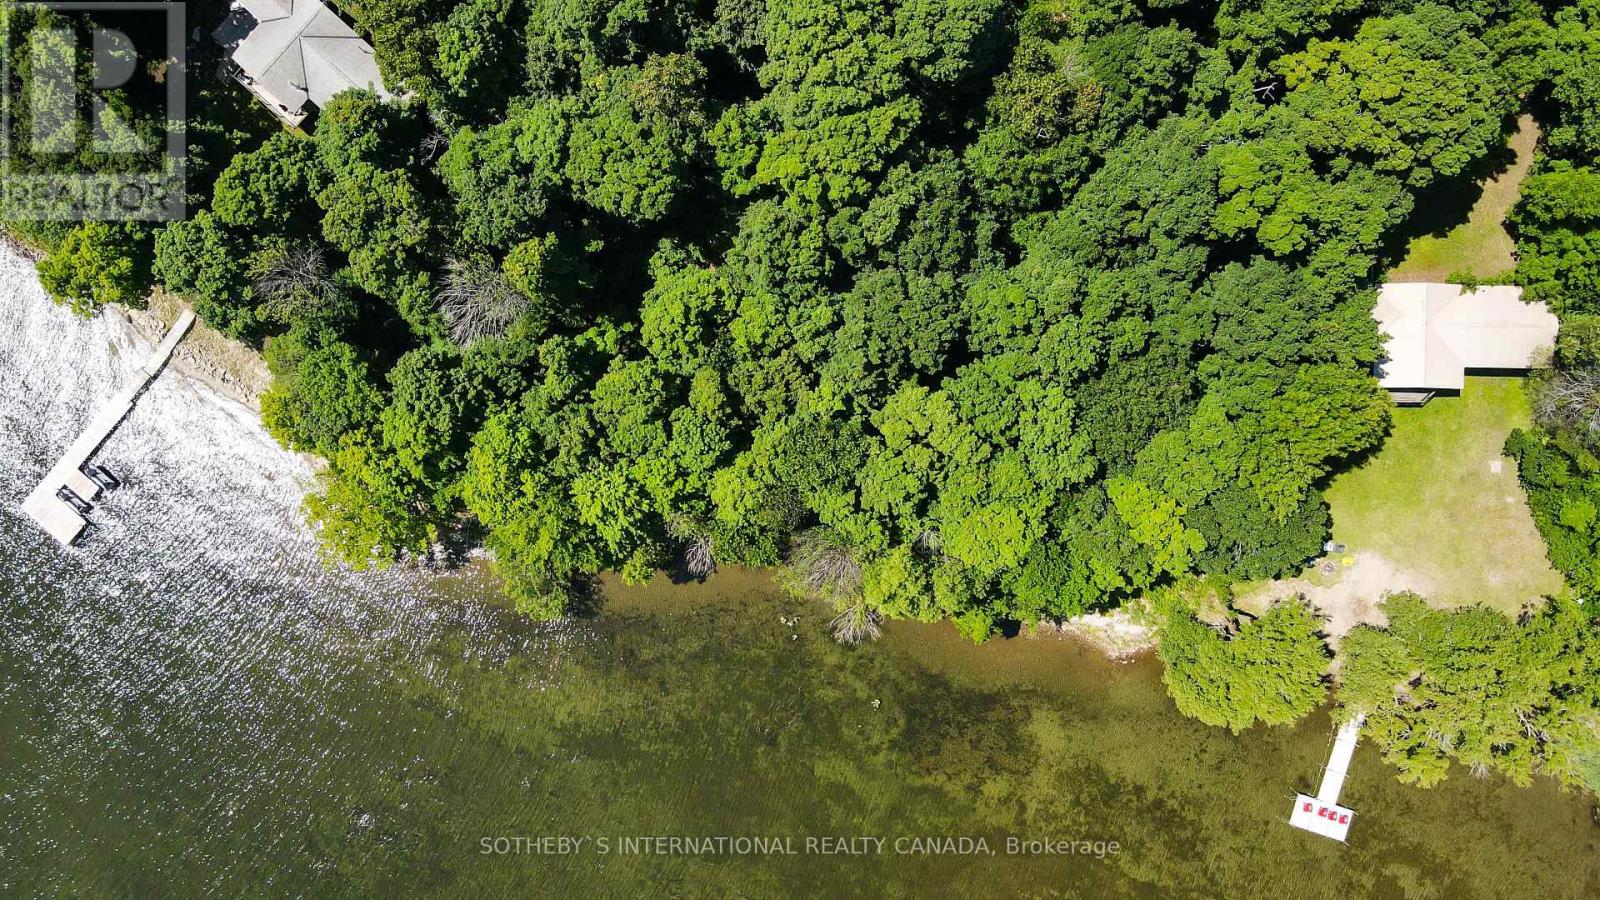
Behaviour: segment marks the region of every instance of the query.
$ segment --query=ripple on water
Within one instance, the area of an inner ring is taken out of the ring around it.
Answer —
[[[499,609],[456,592],[443,603],[432,581],[412,571],[358,572],[325,566],[299,507],[312,474],[304,460],[279,448],[248,409],[173,371],[158,379],[97,457],[124,483],[97,506],[93,529],[78,548],[60,549],[16,514],[21,499],[107,396],[131,381],[150,346],[114,311],[86,321],[47,301],[27,261],[0,251],[0,542],[0,705],[17,752],[1,765],[0,863],[10,845],[47,858],[62,831],[57,821],[76,801],[100,821],[65,830],[89,841],[169,816],[231,822],[269,783],[276,797],[314,796],[339,782],[329,772],[371,737],[352,730],[353,708],[367,702],[375,664],[437,641],[445,623],[466,654],[503,659],[528,637],[507,634]],[[292,840],[277,819],[257,823],[262,841]],[[139,781],[120,793],[102,791],[105,774]],[[561,625],[545,633],[556,642],[578,636],[581,628]],[[0,894],[8,877],[0,864]]]
[[[1288,791],[1314,783],[1329,736],[1322,714],[1293,729],[1231,734],[1178,717],[1149,666],[1055,677],[1070,657],[1004,643],[975,650],[942,628],[892,627],[881,646],[846,652],[827,639],[821,610],[795,607],[757,588],[687,587],[669,597],[616,597],[601,622],[533,626],[513,620],[472,579],[326,569],[299,513],[306,463],[276,447],[249,412],[170,372],[157,382],[100,457],[126,483],[94,514],[98,527],[81,547],[63,551],[13,512],[100,399],[128,380],[146,348],[118,315],[82,321],[47,303],[26,263],[0,253],[0,896],[155,895],[560,895],[778,895],[796,890],[907,896],[1021,894],[1280,895],[1286,882],[1307,895],[1597,896],[1600,870],[1588,804],[1542,783],[1526,789],[1460,775],[1430,792],[1401,787],[1365,747],[1349,787],[1362,815],[1361,836],[1346,848],[1321,844],[1282,825]],[[1123,839],[1130,850],[1117,860],[887,857],[857,860],[632,857],[608,860],[485,859],[476,849],[483,834],[961,834],[984,824],[1028,836]]]

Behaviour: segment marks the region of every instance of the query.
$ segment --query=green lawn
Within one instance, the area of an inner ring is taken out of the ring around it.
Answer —
[[[1452,605],[1481,601],[1512,613],[1529,600],[1560,590],[1564,582],[1546,561],[1544,545],[1529,514],[1514,462],[1500,455],[1504,440],[1512,428],[1529,424],[1529,410],[1520,378],[1470,377],[1460,397],[1438,397],[1420,409],[1396,409],[1393,431],[1379,452],[1360,467],[1337,477],[1326,493],[1333,513],[1333,536],[1354,551],[1370,550],[1382,554],[1393,566],[1421,577],[1433,602]]]
[[[1514,265],[1513,242],[1503,225],[1505,217],[1517,200],[1521,182],[1530,168],[1539,131],[1531,116],[1524,115],[1519,120],[1517,132],[1511,138],[1510,145],[1516,160],[1506,169],[1483,184],[1483,192],[1473,206],[1466,221],[1441,234],[1419,236],[1409,243],[1405,260],[1388,275],[1391,282],[1440,282],[1460,273],[1470,273],[1480,278],[1489,278],[1507,271]]]

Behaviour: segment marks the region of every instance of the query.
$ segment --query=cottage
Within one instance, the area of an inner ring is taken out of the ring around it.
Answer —
[[[235,0],[230,16],[213,33],[218,42],[231,51],[229,72],[289,126],[299,127],[316,107],[321,107],[340,92],[351,89],[369,89],[388,97],[371,47],[342,18],[318,0]]]
[[[1523,371],[1546,364],[1558,330],[1558,319],[1540,302],[1523,302],[1519,286],[1487,286],[1468,291],[1458,285],[1434,283],[1385,284],[1373,314],[1386,338],[1382,356],[1373,370],[1381,385],[1390,391],[1398,405],[1422,405],[1438,391],[1461,391],[1467,370]]]

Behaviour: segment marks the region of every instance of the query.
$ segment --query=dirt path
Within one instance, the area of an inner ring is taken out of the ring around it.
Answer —
[[[1447,281],[1466,271],[1482,279],[1496,276],[1514,266],[1514,244],[1503,224],[1505,217],[1517,200],[1521,183],[1530,170],[1540,130],[1530,114],[1519,117],[1517,130],[1510,136],[1509,145],[1513,158],[1508,167],[1482,183],[1482,192],[1468,214],[1468,218],[1445,233],[1420,236],[1412,241],[1405,260],[1390,273],[1389,280],[1399,282],[1426,282]]]
[[[1341,566],[1338,558],[1333,558],[1297,578],[1274,581],[1234,599],[1236,606],[1257,615],[1277,602],[1300,594],[1327,619],[1326,631],[1333,644],[1358,624],[1385,625],[1386,621],[1378,604],[1389,594],[1409,591],[1428,597],[1432,584],[1425,576],[1403,569],[1377,552],[1365,551],[1353,554],[1353,565]]]

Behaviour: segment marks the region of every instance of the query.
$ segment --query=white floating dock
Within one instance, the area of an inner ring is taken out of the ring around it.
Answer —
[[[141,377],[118,393],[89,423],[83,433],[69,445],[59,460],[25,499],[20,509],[60,544],[69,545],[79,537],[89,523],[77,506],[59,497],[64,489],[87,504],[100,494],[99,485],[85,474],[84,469],[131,411],[146,388],[162,371],[177,346],[193,325],[195,318],[192,312],[184,311],[140,369]]]
[[[1364,716],[1358,715],[1341,727],[1336,737],[1317,795],[1313,797],[1297,793],[1289,823],[1298,828],[1344,842],[1355,812],[1337,803],[1357,743]]]

